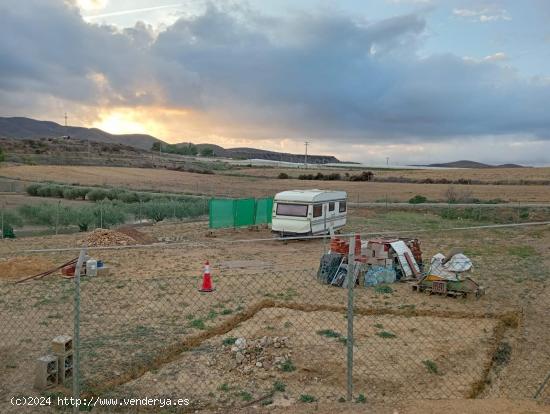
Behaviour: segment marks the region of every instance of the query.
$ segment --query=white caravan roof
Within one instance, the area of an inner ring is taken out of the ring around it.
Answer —
[[[308,203],[330,201],[346,199],[348,194],[344,191],[331,191],[316,189],[311,189],[309,190],[296,190],[284,191],[276,194],[274,199],[277,203],[279,201],[300,202],[304,202]]]

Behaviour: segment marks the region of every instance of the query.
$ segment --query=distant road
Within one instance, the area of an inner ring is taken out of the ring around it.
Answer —
[[[349,207],[377,207],[400,208],[412,208],[433,207],[437,208],[460,207],[469,207],[492,208],[516,208],[520,207],[537,208],[550,208],[550,202],[546,203],[519,203],[515,202],[494,204],[470,203],[455,203],[451,204],[445,203],[428,203],[412,204],[404,202],[387,202],[389,203],[381,202],[348,202]]]

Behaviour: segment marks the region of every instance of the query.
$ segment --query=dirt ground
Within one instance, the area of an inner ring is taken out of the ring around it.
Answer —
[[[181,389],[200,392],[188,395],[197,405],[207,393],[218,394],[218,402],[224,405],[240,405],[249,398],[256,400],[268,395],[274,405],[298,403],[301,395],[310,395],[320,402],[335,401],[345,395],[345,342],[339,337],[324,337],[323,331],[346,332],[346,322],[341,313],[323,311],[306,312],[281,308],[265,308],[221,337],[217,336],[202,343],[200,349],[183,355],[180,359],[125,385],[120,391],[127,395],[143,395],[147,392],[157,395],[174,395]],[[442,396],[465,397],[469,395],[472,383],[483,377],[483,367],[491,357],[490,346],[497,324],[496,320],[486,319],[462,320],[432,317],[414,317],[405,321],[403,317],[380,315],[376,316],[356,316],[357,332],[355,337],[354,356],[355,387],[357,394],[370,390],[370,400],[391,400],[397,395],[403,398],[416,396],[419,389],[429,387],[432,392]],[[230,345],[222,345],[229,338],[245,338],[248,342],[257,341],[247,350],[246,359],[238,364]],[[260,345],[261,338],[286,338],[284,346]],[[453,327],[467,325],[470,335],[460,341]],[[285,390],[274,396],[270,395],[276,380],[284,384]],[[432,372],[424,365],[423,361],[432,361],[437,372]],[[436,339],[428,344],[420,345],[424,336]],[[202,385],[198,391],[193,385],[199,377]],[[391,338],[378,335],[391,330]],[[292,371],[285,369],[287,361],[293,365]]]
[[[219,341],[240,335],[252,339],[287,336],[295,371],[272,371],[285,376],[290,400],[308,394],[321,401],[342,394],[346,290],[322,285],[314,279],[320,256],[327,246],[323,241],[273,242],[268,229],[208,231],[207,223],[164,223],[139,227],[140,232],[165,243],[146,248],[89,251],[92,256],[104,261],[111,270],[110,275],[83,280],[81,292],[83,390],[98,390],[120,396],[133,385],[142,390],[163,389],[189,383],[189,395],[205,389],[204,399],[216,402],[227,393],[246,403],[247,393],[256,396],[276,379],[231,375],[224,368],[230,357]],[[550,230],[548,226],[453,232],[437,230],[449,223],[434,215],[413,213],[373,212],[366,214],[351,212],[350,229],[374,231],[415,228],[429,225],[432,231],[419,234],[425,257],[460,246],[474,262],[472,277],[487,288],[487,294],[478,300],[455,299],[412,293],[408,284],[394,284],[389,294],[358,287],[355,293],[357,317],[359,368],[355,398],[363,391],[369,404],[393,395],[397,400],[425,398],[427,387],[440,398],[465,398],[489,363],[488,381],[479,391],[480,398],[532,398],[550,369],[547,344],[550,340],[549,296]],[[73,283],[54,274],[43,280],[16,286],[0,280],[0,357],[5,362],[0,368],[0,397],[31,392],[33,359],[47,351],[52,336],[72,331]],[[74,234],[0,241],[0,258],[30,257],[60,264],[78,255],[76,251],[30,253],[24,250],[77,246],[82,234]],[[215,292],[207,294],[199,292],[204,260],[211,261]],[[186,376],[193,370],[207,375],[205,384],[190,381]],[[550,390],[546,387],[538,397],[543,401],[550,401]],[[325,336],[316,332],[331,329],[341,336]],[[295,401],[293,409],[306,409],[311,405]],[[431,364],[422,361],[433,361],[438,373],[429,371]],[[226,381],[231,391],[218,390]],[[505,329],[494,327],[505,318]],[[214,359],[218,365],[200,364]],[[326,367],[335,376],[327,378]],[[22,269],[19,276],[29,273]]]
[[[7,259],[0,259],[0,279],[16,280],[26,276],[32,276],[55,267],[54,263],[46,258],[40,257],[26,257],[22,258],[18,257]]]
[[[391,201],[407,201],[415,195],[423,195],[432,200],[445,200],[445,193],[449,186],[445,184],[411,184],[399,183],[328,181],[312,181],[270,179],[248,176],[232,176],[220,174],[200,174],[157,169],[71,166],[35,166],[22,165],[0,167],[0,176],[32,181],[51,181],[70,184],[116,186],[121,186],[135,189],[237,197],[259,197],[272,196],[277,192],[290,189],[301,189],[312,188],[344,190],[348,192],[349,200],[358,202]],[[467,192],[470,196],[483,200],[499,199],[520,202],[548,202],[548,186],[540,185],[519,186],[515,185],[454,185],[458,192]],[[509,177],[503,172],[503,179]]]

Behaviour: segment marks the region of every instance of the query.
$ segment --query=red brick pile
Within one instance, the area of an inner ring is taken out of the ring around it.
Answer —
[[[331,252],[345,255],[349,255],[349,243],[347,240],[338,238],[339,237],[334,237],[331,239],[330,248]],[[365,263],[367,259],[366,260],[366,256],[361,256],[361,239],[359,235],[355,235],[355,251],[354,249],[355,256],[355,260],[361,262]]]

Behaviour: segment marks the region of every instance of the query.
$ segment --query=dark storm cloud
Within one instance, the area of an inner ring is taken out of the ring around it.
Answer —
[[[364,142],[367,137],[384,137],[393,142],[421,140],[440,140],[446,137],[510,134],[533,135],[548,139],[550,123],[544,109],[550,106],[550,87],[548,81],[523,79],[512,69],[490,61],[476,62],[449,54],[420,58],[416,52],[425,30],[425,21],[415,14],[371,22],[336,13],[305,13],[283,18],[259,15],[246,9],[222,9],[211,6],[200,16],[181,18],[155,38],[144,23],[119,31],[109,27],[86,24],[75,9],[56,1],[7,1],[0,4],[0,99],[0,110],[7,111],[14,93],[36,96],[53,96],[87,104],[128,105],[159,104],[198,109],[211,114],[221,123],[228,120],[252,127],[271,128],[273,136],[307,134],[322,137],[338,137]]]

